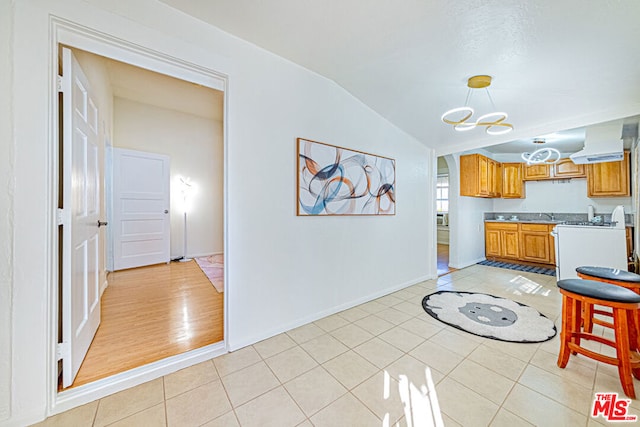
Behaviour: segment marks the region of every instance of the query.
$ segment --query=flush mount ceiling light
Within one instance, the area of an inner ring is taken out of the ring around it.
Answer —
[[[474,122],[469,122],[475,111],[470,105],[473,89],[485,89],[487,96],[494,111],[495,111],[495,106],[488,90],[493,77],[486,75],[477,75],[469,78],[467,86],[469,88],[464,106],[452,109],[446,112],[441,116],[441,120],[445,123],[452,125],[456,131],[467,131],[475,128],[479,126],[484,126],[487,134],[494,135],[498,135],[505,134],[513,130],[513,125],[505,122],[508,116],[506,112],[494,112],[482,115]]]

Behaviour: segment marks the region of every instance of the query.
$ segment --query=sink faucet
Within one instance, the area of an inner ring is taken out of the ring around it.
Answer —
[[[553,213],[539,213],[539,215],[541,218],[543,214],[544,215],[548,217],[551,221],[553,221],[555,220],[554,215]]]

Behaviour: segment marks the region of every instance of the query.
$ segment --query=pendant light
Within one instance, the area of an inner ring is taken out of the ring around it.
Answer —
[[[464,106],[452,109],[445,112],[440,118],[444,123],[452,125],[456,131],[467,131],[475,128],[479,126],[484,126],[487,134],[494,135],[500,135],[505,134],[513,130],[513,125],[505,122],[508,116],[507,113],[495,111],[495,106],[488,89],[492,81],[492,77],[487,75],[479,75],[468,78],[468,91]],[[470,105],[474,89],[485,89],[487,96],[494,111],[480,116],[476,121],[469,121],[475,112]]]

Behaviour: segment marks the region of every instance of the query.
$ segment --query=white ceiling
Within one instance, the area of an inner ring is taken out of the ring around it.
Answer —
[[[401,2],[385,0],[160,0],[173,7],[330,78],[392,122],[441,154],[479,146],[523,139],[640,113],[640,0],[405,0]],[[505,136],[488,136],[481,129],[460,133],[439,121],[443,111],[465,104],[467,78],[477,74],[490,74],[494,79],[490,91],[497,108],[507,112],[515,131]]]

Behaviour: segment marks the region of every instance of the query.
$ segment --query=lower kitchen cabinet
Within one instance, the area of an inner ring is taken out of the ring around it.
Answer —
[[[545,264],[553,264],[553,255],[554,249],[549,227],[553,227],[546,224],[520,224],[521,230],[520,229],[521,256],[522,260]]]
[[[514,259],[520,258],[519,236],[519,223],[493,223],[489,222],[485,224],[485,249],[487,257]]]
[[[554,226],[553,224],[531,223],[519,223],[485,222],[485,257],[492,259],[501,259],[548,265],[555,265],[554,241],[550,233]]]

